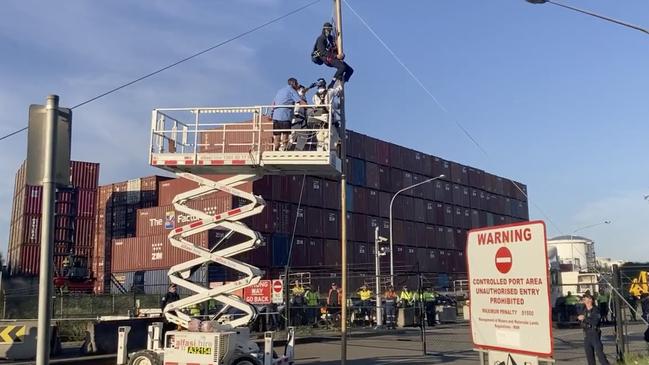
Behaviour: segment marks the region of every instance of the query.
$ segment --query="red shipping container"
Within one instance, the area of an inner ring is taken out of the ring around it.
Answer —
[[[319,238],[323,237],[324,232],[323,227],[323,211],[321,208],[311,207],[307,207],[306,210],[307,214],[306,225],[307,229],[306,230],[308,235],[312,237]]]
[[[455,249],[455,231],[453,228],[447,227],[445,231],[445,245],[444,247],[453,249],[454,247]]]
[[[430,185],[428,184],[424,184],[418,186],[411,189],[412,193],[411,194],[413,197],[424,198],[425,194],[424,193],[424,187]],[[412,174],[412,184],[418,184],[425,180],[426,179],[424,176],[416,174]]]
[[[94,243],[95,224],[95,220],[91,218],[87,218],[85,219],[81,218],[77,218],[75,224],[76,222],[75,231],[75,246],[80,247],[92,247]]]
[[[368,242],[373,244],[375,241],[375,234],[376,228],[379,228],[379,235],[382,236],[380,232],[381,228],[381,222],[382,224],[381,218],[371,216],[367,216],[366,228],[367,227],[368,227],[366,235],[365,242]],[[386,237],[388,236],[384,236],[382,237]]]
[[[366,226],[365,226],[367,222],[366,215],[358,214],[352,214],[352,224],[347,226],[348,235],[348,239],[356,241],[365,242],[367,239],[366,234],[367,230]]]
[[[376,189],[380,189],[380,182],[379,165],[370,162],[366,162],[365,167],[366,171],[365,172],[366,186],[370,188]]]
[[[399,268],[395,267],[395,271],[403,271],[405,268],[406,260],[405,256],[406,254],[405,250],[405,246],[399,245],[394,245],[394,265],[396,266],[400,266]]]
[[[404,225],[403,221],[399,220],[393,219],[393,229],[394,243],[397,244],[405,244],[405,240]]]
[[[377,151],[378,159],[377,163],[378,163],[385,166],[391,166],[390,156],[391,144],[387,142],[381,140],[377,140]]]
[[[353,249],[351,258],[351,262],[354,268],[359,269],[367,269],[369,265],[369,254],[368,247],[366,243],[358,242],[352,242],[352,247]]]
[[[329,209],[340,210],[340,183],[336,181],[324,180],[323,187],[323,204],[324,208]]]
[[[418,247],[427,247],[426,236],[426,225],[423,223],[415,223],[414,226],[415,231],[414,234],[414,245]]]
[[[366,207],[367,214],[376,216],[379,215],[379,192],[375,190],[367,190],[366,199],[367,197],[367,209]]]
[[[373,163],[381,163],[379,158],[378,147],[379,140],[368,136],[365,136],[364,146],[360,146],[365,150],[365,160],[369,161]]]
[[[417,222],[426,222],[426,211],[427,213],[426,207],[427,205],[425,201],[421,199],[415,198],[413,200],[413,219]]]
[[[340,236],[340,230],[339,211],[329,210],[323,210],[323,217],[324,218],[323,225],[324,223],[323,230],[323,234],[324,238],[331,239],[338,239]]]
[[[425,223],[433,224],[436,222],[435,207],[435,203],[430,201],[423,201],[425,206]]]
[[[144,191],[158,191],[159,187],[159,184],[164,181],[166,181],[171,179],[173,178],[163,176],[154,175],[141,178],[141,190]]]
[[[334,266],[341,266],[341,250],[340,241],[336,240],[325,240],[324,245],[324,265],[329,267]]]
[[[307,216],[310,212],[307,212],[307,207],[303,206],[297,209],[297,205],[291,205],[290,208],[291,209],[290,216],[293,221],[289,229],[289,233],[292,234],[293,232],[293,225],[295,225],[295,234],[302,236],[309,235],[310,228],[308,224],[308,220]]]
[[[378,167],[379,183],[379,190],[389,192],[395,192],[392,185],[391,180],[391,169],[388,167],[380,166]]]
[[[390,166],[394,168],[404,169],[402,168],[404,168],[402,156],[402,147],[398,145],[393,144],[389,144],[389,154]]]
[[[171,229],[196,221],[198,217],[189,215],[174,209],[173,205],[169,205],[137,210],[137,227],[136,231],[138,236],[148,236],[168,234]],[[190,201],[188,205],[190,207],[204,212],[211,215],[214,215],[225,212],[233,208],[232,203],[232,196],[222,193],[219,197],[207,200],[200,200]],[[268,206],[264,210],[270,210]]]
[[[93,217],[96,213],[97,190],[92,190],[78,189],[77,192],[77,207],[76,211],[78,216],[89,217]]]
[[[322,267],[325,263],[324,247],[323,240],[315,238],[311,238],[307,240],[307,260],[308,266],[313,267]]]
[[[111,272],[121,272],[141,270],[165,269],[177,264],[188,261],[197,257],[197,256],[191,253],[172,246],[166,235],[158,235],[160,236],[139,237],[113,240],[112,244],[111,265]],[[206,231],[202,233],[188,237],[187,240],[196,244],[205,249],[208,245],[208,235]]]
[[[403,171],[402,175],[403,177],[402,183],[400,187],[405,188],[412,186],[413,184],[413,174],[407,171]],[[403,192],[403,193],[407,195],[414,195],[414,189],[409,189]]]
[[[99,172],[99,164],[97,163],[74,161],[70,161],[70,180],[72,186],[76,188],[95,190],[98,186]]]
[[[418,166],[416,165],[421,161],[416,158],[417,152],[413,150],[408,148],[402,147],[401,153],[403,162],[403,168],[404,170],[413,171],[418,171]]]
[[[309,266],[308,261],[308,253],[307,238],[301,237],[294,237],[290,261],[289,263],[291,267],[301,268]]]
[[[414,246],[415,244],[416,237],[415,227],[416,223],[411,221],[404,221],[403,224],[403,230],[405,238],[405,244],[410,246]]]
[[[198,187],[198,184],[190,180],[180,178],[164,181],[159,184],[159,199],[158,204],[162,206],[165,205],[170,205],[175,197],[179,194],[189,191]],[[230,177],[227,175],[205,175],[204,177],[214,181],[218,181]],[[238,186],[235,188],[248,192],[252,192],[252,183],[249,182]],[[114,192],[125,192],[127,188],[127,183],[115,184]],[[198,200],[204,200],[213,198],[211,194],[199,198]],[[120,202],[126,199],[120,198]]]
[[[306,181],[305,191],[306,195],[306,198],[303,202],[311,206],[318,207],[322,207],[323,203],[323,185],[322,187],[323,182],[321,178],[309,176]]]
[[[494,175],[485,172],[484,176],[485,182],[485,186],[484,190],[488,192],[495,192],[496,178]]]
[[[453,210],[454,214],[453,221],[453,226],[458,227],[462,227],[464,220],[464,215],[463,208],[456,206]]]
[[[379,192],[379,215],[383,217],[389,217],[390,209],[390,202],[392,198],[392,194],[384,192]]]
[[[39,274],[40,260],[40,245],[24,244],[19,247],[19,255],[20,259],[17,268],[12,268],[12,271],[17,274],[21,274],[29,276],[35,275]]]
[[[367,204],[368,202],[367,189],[360,187],[355,186],[353,189],[353,207],[352,211],[358,213],[364,214],[368,214]]]
[[[421,270],[420,265],[421,265],[418,261],[417,253],[417,249],[414,247],[405,247],[405,263],[407,267],[407,270],[412,271],[419,271]]]
[[[390,179],[391,187],[390,191],[394,191],[395,192],[403,188],[403,171],[397,168],[391,168],[390,171]]]
[[[437,247],[436,240],[436,227],[431,225],[425,225],[423,234],[424,234],[422,247],[427,247],[431,248],[433,247]]]
[[[24,213],[29,214],[41,214],[42,202],[42,186],[26,186],[24,193]],[[22,213],[19,210],[18,214]]]
[[[307,176],[299,176],[293,175],[291,176],[287,176],[288,182],[289,202],[297,204],[300,200],[300,195],[302,195],[302,204],[306,204],[307,201],[306,196],[308,188]],[[304,189],[301,187],[304,181]]]

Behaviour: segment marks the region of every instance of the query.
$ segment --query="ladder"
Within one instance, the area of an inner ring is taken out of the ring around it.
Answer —
[[[242,311],[243,315],[222,325],[222,328],[233,328],[247,325],[255,319],[257,314],[256,308],[237,296],[230,293],[258,283],[265,272],[256,267],[231,257],[256,248],[264,244],[261,235],[246,226],[239,220],[261,213],[265,206],[265,201],[259,196],[237,189],[238,185],[255,180],[262,177],[256,174],[241,174],[219,181],[213,181],[197,175],[178,172],[179,177],[191,180],[199,184],[197,188],[176,196],[173,201],[175,209],[186,214],[196,216],[198,220],[176,228],[169,233],[169,240],[173,246],[197,255],[196,258],[174,266],[170,268],[168,275],[171,282],[194,293],[186,298],[167,304],[163,310],[166,320],[188,329],[193,318],[179,310],[213,299],[223,304],[220,314],[227,312],[231,307]],[[205,287],[189,280],[192,270],[209,262],[217,263],[239,272],[244,276],[240,279],[215,288]],[[244,204],[236,208],[213,215],[189,207],[188,203],[195,199],[220,191],[239,198]],[[187,241],[188,237],[213,229],[217,229],[227,232],[213,249],[204,248]],[[246,240],[228,247],[219,247],[235,234],[243,235]]]

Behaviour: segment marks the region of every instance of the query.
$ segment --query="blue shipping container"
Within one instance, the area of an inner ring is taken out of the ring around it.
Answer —
[[[157,294],[162,295],[166,293],[170,283],[167,269],[161,269],[159,270],[138,271],[119,273],[113,274],[116,279],[126,291],[130,293],[151,294]],[[202,266],[192,274],[189,280],[198,284],[208,286],[207,270]],[[178,294],[185,295],[193,294],[193,292],[178,286]],[[111,282],[111,294],[122,294],[117,286]]]
[[[277,234],[272,236],[271,240],[272,264],[273,267],[281,267],[286,265],[287,261],[288,252],[289,244],[289,236],[281,234]]]

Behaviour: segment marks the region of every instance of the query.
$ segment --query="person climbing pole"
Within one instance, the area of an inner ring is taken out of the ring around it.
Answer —
[[[328,87],[332,88],[336,81],[341,81],[348,82],[354,70],[344,61],[345,55],[343,54],[338,55],[338,52],[336,42],[332,34],[333,32],[333,25],[327,21],[323,26],[322,32],[316,41],[312,53],[312,61],[317,64],[321,65],[323,64],[329,67],[336,68],[336,72]]]

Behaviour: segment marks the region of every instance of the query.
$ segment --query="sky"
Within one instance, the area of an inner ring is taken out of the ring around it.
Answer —
[[[532,5],[523,0],[414,0],[398,2],[386,0],[346,0],[431,93],[427,94],[346,6],[343,19],[346,60],[356,69],[346,89],[347,128],[453,161],[472,166],[525,183],[528,187],[531,219],[546,220],[549,237],[576,232],[595,240],[597,256],[649,262],[649,202],[642,198],[648,191],[647,146],[649,105],[647,101],[649,38],[646,34],[548,4]],[[310,2],[305,0],[180,1],[176,0],[125,1],[64,1],[3,0],[0,28],[0,136],[26,126],[29,104],[44,104],[47,94],[60,94],[61,106],[72,106],[238,34]],[[309,55],[323,22],[332,19],[332,0],[322,0],[306,10],[143,81],[74,110],[72,159],[101,163],[101,184],[161,173],[147,165],[150,111],[157,107],[223,106],[270,104],[275,93],[293,75],[306,85],[320,77],[330,78],[334,71],[311,63]],[[15,172],[26,155],[26,132],[0,142],[0,217],[0,250],[6,251]],[[563,2],[649,28],[649,3],[638,0],[620,2],[576,0]],[[613,223],[579,230],[607,219]],[[460,125],[476,140],[479,147],[464,134]]]

